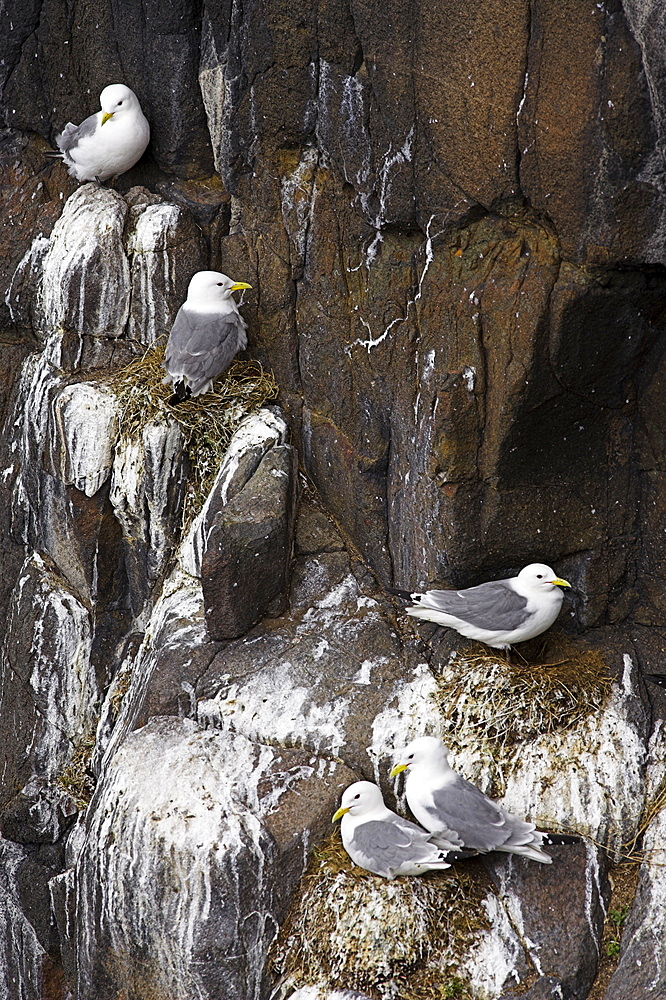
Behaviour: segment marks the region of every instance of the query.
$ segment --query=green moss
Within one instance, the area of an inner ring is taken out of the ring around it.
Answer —
[[[389,995],[397,1000],[442,1000],[446,997],[467,997],[463,983],[455,973],[479,930],[489,926],[482,902],[490,888],[481,867],[473,865],[415,877],[406,877],[388,881],[352,865],[337,834],[314,853],[298,895],[271,950],[270,963],[277,977],[294,987],[315,983],[329,989],[358,989],[377,999]]]

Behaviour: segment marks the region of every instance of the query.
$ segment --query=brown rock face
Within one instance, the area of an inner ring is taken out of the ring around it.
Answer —
[[[233,639],[243,634],[270,608],[274,614],[285,609],[292,545],[296,495],[297,456],[290,445],[281,445],[269,450],[246,485],[228,504],[217,511],[210,509],[205,529],[206,545],[202,561],[202,581],[208,632],[213,640]]]
[[[254,282],[250,347],[273,367],[300,434],[295,443],[328,506],[384,582],[470,584],[538,557],[566,565],[591,599],[577,610],[579,625],[621,620],[635,603],[653,609],[658,583],[642,570],[651,548],[654,478],[642,475],[643,427],[655,418],[637,409],[659,371],[666,285],[660,268],[665,204],[658,165],[666,116],[660,89],[662,16],[635,3],[594,5],[486,1],[470,10],[452,2],[413,11],[392,2],[379,19],[368,5],[330,1],[310,9],[286,0],[260,11],[251,4],[241,14],[197,4],[192,11],[126,12],[132,41],[119,65],[113,40],[120,27],[102,3],[90,38],[86,18],[71,27],[46,3],[41,18],[21,12],[8,49],[7,122],[52,137],[60,122],[89,112],[103,83],[99,66],[133,84],[153,125],[152,155],[120,181],[124,188],[140,178],[190,206],[211,239],[211,263]],[[232,200],[230,231],[214,209],[225,201],[207,181],[214,161]],[[28,184],[37,156],[14,147],[13,170]],[[38,69],[57,41],[59,73]],[[142,312],[137,300],[131,317],[139,340]],[[37,233],[37,218],[26,217],[27,228]],[[194,240],[182,221],[183,241]],[[88,83],[78,94],[72,80]]]
[[[0,664],[0,809],[2,884],[27,920],[22,940],[0,930],[0,952],[37,1000],[43,952],[56,944],[46,900],[51,875],[69,991],[81,1000],[114,994],[265,1000],[264,957],[313,840],[322,836],[342,785],[358,775],[385,783],[395,742],[441,723],[436,677],[451,652],[448,632],[397,618],[384,586],[473,585],[538,559],[550,563],[577,588],[560,622],[603,643],[617,677],[612,702],[590,724],[590,754],[613,762],[606,798],[593,817],[598,836],[618,814],[636,831],[646,798],[647,702],[638,667],[665,672],[666,344],[666,10],[660,0],[488,0],[374,4],[357,0],[144,1],[65,5],[52,0],[6,0],[1,17],[0,257],[1,403],[0,523],[3,527],[0,603],[7,623]],[[122,415],[99,394],[94,368],[118,367],[167,332],[194,270],[215,267],[253,286],[243,305],[251,353],[274,371],[291,429],[268,427],[235,456],[222,506],[212,503],[196,543],[182,545],[180,508],[190,456],[156,423],[136,453],[116,437]],[[504,945],[520,957],[490,992],[510,994],[531,960],[539,977],[526,996],[584,998],[594,975],[607,884],[594,856],[581,848],[550,868],[497,866],[495,883],[508,898]],[[42,152],[64,125],[96,111],[101,88],[121,79],[135,89],[153,129],[148,154],[111,189],[78,185]],[[623,1000],[646,986],[652,922],[665,937],[646,875],[614,986]],[[85,818],[66,839],[73,801],[61,791],[63,772],[95,730],[91,769],[101,783]],[[291,568],[297,457],[316,490],[300,507]],[[13,877],[29,856],[35,861],[32,897]],[[641,720],[612,743],[620,706]],[[535,815],[548,790],[548,778],[524,809]],[[196,909],[192,858],[201,863]]]

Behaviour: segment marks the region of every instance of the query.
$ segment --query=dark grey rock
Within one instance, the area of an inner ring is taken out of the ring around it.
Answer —
[[[511,993],[502,995],[498,1000],[569,1000],[573,995],[565,992],[565,988],[562,981],[552,976],[541,976],[528,990],[520,994]]]
[[[290,445],[281,445],[271,449],[262,460],[257,470],[240,492],[225,506],[218,511],[209,511],[206,533],[207,542],[202,561],[202,581],[207,625],[210,636],[215,640],[235,638],[243,634],[269,609],[275,614],[283,609],[286,601],[292,548],[296,495],[297,454]]]
[[[536,1000],[559,996],[557,989],[559,983],[562,1000],[584,1000],[595,978],[600,955],[600,946],[611,890],[608,882],[606,856],[594,846],[581,843],[547,848],[554,860],[550,866],[514,856],[504,857],[497,853],[484,857],[484,865],[495,885],[512,923],[517,929],[527,956],[542,977],[527,995]]]
[[[295,554],[299,556],[317,553],[343,551],[344,543],[334,524],[321,507],[317,505],[305,494],[300,502],[295,528]]]

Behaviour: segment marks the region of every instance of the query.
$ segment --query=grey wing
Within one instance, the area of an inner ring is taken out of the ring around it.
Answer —
[[[507,580],[485,583],[469,589],[458,591],[431,590],[422,595],[413,595],[413,600],[418,606],[431,608],[454,616],[477,627],[490,630],[510,631],[522,625],[532,614],[526,610],[528,600],[514,591]]]
[[[482,851],[492,850],[506,841],[513,831],[507,828],[507,814],[472,784],[458,774],[455,781],[441,788],[434,789],[432,793],[432,803],[423,803],[424,807],[441,822],[458,833],[466,847]]]
[[[445,859],[445,854],[436,848],[425,831],[406,820],[395,822],[376,820],[371,820],[356,827],[348,846],[348,850],[353,860],[366,869],[389,878],[404,864],[410,862],[421,862],[425,863]]]
[[[93,114],[87,118],[78,126],[68,123],[61,134],[57,137],[56,141],[59,148],[64,154],[69,153],[77,146],[80,140],[91,136],[96,132],[98,125],[97,115]]]
[[[218,375],[226,369],[237,352],[245,346],[246,340],[244,322],[240,316],[232,313],[221,316],[217,313],[206,314],[189,312],[182,306],[174,322],[169,338],[165,355],[165,367],[171,376],[186,375],[191,382],[203,384]]]

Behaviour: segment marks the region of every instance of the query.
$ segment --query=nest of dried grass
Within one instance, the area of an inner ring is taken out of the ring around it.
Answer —
[[[95,780],[89,770],[90,763],[95,745],[95,735],[90,734],[82,736],[75,745],[72,756],[69,763],[56,778],[56,784],[71,797],[78,809],[85,809],[89,803],[95,788]]]
[[[192,471],[185,503],[184,522],[188,523],[206,498],[218,471],[222,457],[234,432],[243,418],[277,396],[278,387],[272,373],[265,371],[258,361],[236,359],[222,376],[215,380],[212,391],[194,399],[186,400],[176,406],[169,406],[168,401],[173,395],[173,386],[163,384],[165,373],[162,363],[165,351],[164,344],[156,344],[124,368],[105,378],[105,382],[121,403],[119,422],[121,436],[127,439],[137,438],[147,422],[175,421],[182,431]]]
[[[469,994],[455,972],[478,931],[489,926],[482,902],[490,888],[485,876],[462,869],[386,881],[351,864],[337,833],[314,852],[299,893],[272,947],[269,959],[274,974],[282,981],[283,995],[300,986],[316,985],[322,988],[359,990],[378,1000],[390,997],[396,1000],[430,1000],[447,997],[466,998]]]
[[[508,756],[524,742],[543,735],[577,728],[586,718],[601,709],[609,694],[612,682],[599,651],[570,642],[563,636],[550,636],[543,664],[531,664],[527,662],[516,665],[488,653],[455,655],[450,664],[438,678],[438,704],[445,722],[445,742],[455,749],[492,749],[493,756]]]

